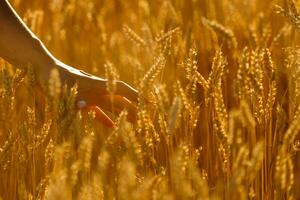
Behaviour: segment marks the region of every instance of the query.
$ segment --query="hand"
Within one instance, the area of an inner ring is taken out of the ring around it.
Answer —
[[[80,109],[88,110],[93,109],[96,113],[96,117],[106,125],[111,127],[115,126],[113,122],[101,109],[119,111],[125,108],[127,108],[129,112],[129,119],[134,122],[135,118],[136,109],[132,102],[137,102],[137,91],[128,85],[120,81],[117,82],[117,89],[113,97],[106,91],[106,80],[93,76],[68,66],[56,59],[47,49],[37,36],[35,36],[17,14],[7,0],[0,0],[0,56],[12,64],[23,68],[27,68],[29,62],[34,67],[34,71],[37,73],[41,80],[49,80],[49,73],[53,68],[57,68],[60,73],[61,80],[71,86],[72,86],[77,82],[78,86],[77,107]]]
[[[68,84],[73,84],[76,82],[78,85],[77,92],[76,107],[84,111],[88,111],[93,110],[97,119],[105,125],[109,127],[114,127],[114,122],[107,116],[103,110],[120,112],[124,109],[127,109],[129,114],[128,116],[128,120],[135,123],[136,117],[136,108],[134,104],[137,102],[138,96],[138,92],[133,88],[127,84],[121,81],[116,81],[116,92],[111,96],[106,88],[107,80],[88,74],[80,70],[75,69],[66,65],[62,63],[59,63],[59,67],[65,70],[59,70],[64,81]]]

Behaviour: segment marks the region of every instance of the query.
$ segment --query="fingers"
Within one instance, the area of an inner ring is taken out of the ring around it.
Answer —
[[[114,96],[108,95],[101,95],[103,96],[97,98],[97,100],[90,101],[90,102],[83,101],[79,101],[77,102],[77,106],[79,109],[86,106],[97,106],[103,109],[111,112],[115,112],[120,113],[122,110],[127,109],[128,111],[128,120],[133,123],[136,121],[137,108],[126,98],[118,95],[112,95]]]
[[[115,126],[114,122],[97,106],[86,106],[88,107],[81,109],[87,112],[92,111],[96,112],[95,113],[95,118],[105,125],[106,126],[110,128],[114,128]]]
[[[113,112],[120,113],[125,107],[128,111],[128,120],[135,123],[136,119],[137,108],[131,102],[138,102],[138,91],[133,88],[127,84],[121,81],[117,81],[116,90],[113,96],[110,95],[106,89],[106,80],[102,79],[89,79],[85,77],[82,78],[78,87],[77,101],[77,108],[81,109],[85,108],[96,107],[92,109],[96,112],[96,114],[98,119],[106,125],[113,126],[113,121],[100,109],[104,109]]]
[[[98,99],[97,101],[87,102],[84,100],[78,100],[77,103],[77,107],[78,109],[87,110],[87,111],[92,110],[96,112],[96,118],[107,126],[109,127],[113,127],[113,122],[100,108],[104,109],[108,111],[120,113],[122,110],[127,109],[128,111],[128,121],[134,123],[136,122],[137,114],[137,109],[128,99],[118,95],[111,96],[109,95],[104,95],[99,98]]]

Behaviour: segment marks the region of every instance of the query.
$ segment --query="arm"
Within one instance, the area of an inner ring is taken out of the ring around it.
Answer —
[[[1,0],[0,3],[0,56],[15,66],[23,68],[30,64],[34,67],[35,71],[39,73],[49,71],[45,68],[49,68],[55,64],[55,59],[45,47],[41,41],[32,33],[13,9],[7,0]]]
[[[54,67],[58,69],[61,74],[69,73],[74,76],[78,75],[77,79],[81,77],[92,76],[82,72],[63,63],[55,58],[47,49],[37,36],[31,31],[17,14],[7,0],[0,0],[0,56],[12,64],[18,67],[22,68],[26,68],[30,63],[34,69],[42,80],[48,80],[49,73]],[[62,76],[63,80],[71,84],[75,84],[75,77],[68,77]],[[74,78],[71,81],[70,78]]]
[[[86,73],[80,70],[78,70],[63,63],[53,56],[35,34],[31,32],[29,28],[25,24],[10,5],[7,0],[0,0],[0,56],[12,64],[18,67],[25,68],[30,64],[31,65],[41,81],[46,81],[49,77],[50,72],[54,67],[59,71],[61,80],[71,86],[77,82],[78,86],[78,93],[77,95],[78,101],[85,101],[87,106],[100,106],[104,108],[110,108],[111,102],[108,101],[107,95],[110,95],[106,89],[106,80]],[[134,110],[133,106],[125,99],[127,98],[133,101],[137,101],[137,91],[122,81],[117,81],[117,86],[115,102],[122,108],[126,107],[130,110]]]

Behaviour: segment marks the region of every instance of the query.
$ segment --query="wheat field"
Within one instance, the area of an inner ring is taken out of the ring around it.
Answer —
[[[109,113],[116,122],[116,129],[107,128],[97,121],[93,112],[83,113],[73,110],[77,87],[66,89],[54,73],[41,90],[37,85],[39,80],[29,71],[25,72],[0,59],[0,200],[33,199],[91,199],[163,199],[167,200],[176,199],[300,199],[300,59],[300,34],[300,1],[294,0],[9,0],[15,9],[30,28],[58,58],[70,65],[95,75],[106,78],[117,78],[130,84],[138,89],[140,98],[136,106],[138,111],[136,124],[126,121],[127,111]]]

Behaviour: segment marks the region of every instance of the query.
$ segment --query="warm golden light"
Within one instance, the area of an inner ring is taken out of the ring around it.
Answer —
[[[19,28],[4,11],[3,0],[0,6],[0,119],[0,200],[29,199],[176,199],[300,199],[299,131],[300,127],[300,42],[299,31],[300,24],[299,1],[291,0],[77,0],[9,0],[12,6],[28,27],[27,31]]]

